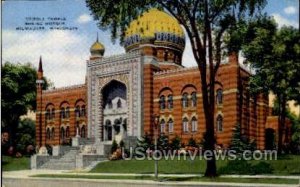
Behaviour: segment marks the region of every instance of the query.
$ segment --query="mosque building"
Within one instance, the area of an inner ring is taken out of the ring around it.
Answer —
[[[68,144],[76,137],[82,142],[91,141],[100,146],[111,145],[113,140],[132,142],[146,133],[153,135],[154,131],[153,120],[153,114],[159,115],[159,131],[171,139],[177,136],[181,138],[182,142],[187,143],[190,138],[194,138],[198,143],[202,140],[205,129],[205,120],[202,102],[200,75],[198,67],[191,67],[187,68],[182,65],[182,57],[185,46],[185,34],[179,23],[171,15],[156,9],[151,9],[140,16],[135,20],[131,22],[125,34],[124,45],[126,53],[113,56],[105,56],[105,46],[97,39],[90,49],[91,54],[86,66],[86,80],[84,84],[48,90],[42,90],[43,78],[42,58],[40,59],[38,71],[37,90],[36,137],[36,144],[40,146],[49,145],[54,146]],[[237,55],[233,54],[223,60],[216,77],[215,131],[217,144],[226,149],[229,145],[232,137],[233,129],[237,124],[241,124],[242,134],[255,141],[259,149],[265,149],[265,131],[270,128],[277,132],[277,117],[271,115],[271,110],[268,104],[268,96],[261,94],[254,96],[250,94],[248,86],[251,73],[245,68],[239,64]]]

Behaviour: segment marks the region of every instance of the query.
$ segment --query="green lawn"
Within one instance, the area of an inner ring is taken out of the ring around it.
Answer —
[[[117,161],[112,161],[100,163],[94,168],[89,172],[96,173],[149,173],[153,173],[154,169],[154,160],[141,160],[143,161],[135,160],[119,160]],[[205,170],[206,164],[205,160],[200,160],[196,158],[194,161],[190,160],[160,160],[158,163],[159,169],[159,173],[172,174],[179,174],[183,173],[190,174],[195,174],[199,173],[203,174]],[[300,175],[300,156],[292,155],[284,156],[278,158],[278,160],[273,160],[263,161],[267,165],[272,168],[272,172],[268,172],[265,174],[284,175]],[[218,160],[217,163],[218,170],[223,172],[219,174],[252,174],[247,172],[249,168],[240,167],[244,171],[239,171],[237,170],[233,173],[229,173],[225,168],[232,167],[231,162],[229,165],[227,160]],[[252,160],[248,163],[252,165],[258,164],[260,161],[256,161]],[[260,174],[264,174],[262,170]]]
[[[300,177],[300,155],[284,155],[277,158],[279,159],[276,160],[269,160],[265,161],[265,162],[270,164],[273,168],[274,169],[273,174],[282,175],[299,175]],[[250,161],[253,163],[257,163],[260,161]]]
[[[244,183],[258,183],[279,184],[298,184],[299,181],[296,179],[272,179],[250,178],[221,178],[219,177],[215,178],[197,177],[159,177],[159,181],[189,181],[210,182],[223,182]],[[35,175],[31,177],[37,177],[58,178],[74,178],[79,179],[77,178],[90,179],[115,179],[122,180],[126,179],[135,180],[154,180],[154,178],[150,176],[110,176],[88,175],[78,175],[71,174],[73,175],[59,174],[38,174],[40,175]]]
[[[111,161],[100,163],[93,169],[89,172],[96,173],[138,173],[142,174],[153,173],[154,169],[154,160],[145,160],[141,161],[137,160],[119,160],[117,161]],[[205,160],[200,160],[196,158],[194,161],[190,160],[159,160],[159,173],[170,174],[203,174],[205,170],[206,164]],[[276,160],[262,161],[267,164],[272,168],[272,172],[265,174],[280,175],[300,175],[300,156],[292,155],[285,156],[281,156]],[[2,167],[3,171],[21,170],[30,169],[30,157],[14,158],[6,156],[2,156]],[[252,173],[247,173],[249,168],[245,167],[241,167],[244,171],[239,171],[234,165],[234,173],[228,173],[228,170],[223,169],[233,165],[230,165],[227,160],[222,161],[220,159],[217,163],[219,174],[250,174]],[[259,163],[261,161],[249,161],[249,164],[254,165]],[[259,174],[264,174],[263,172]]]
[[[14,157],[6,156],[2,156],[1,164],[2,166],[2,170],[5,171],[22,170],[30,169],[30,157],[12,158]]]

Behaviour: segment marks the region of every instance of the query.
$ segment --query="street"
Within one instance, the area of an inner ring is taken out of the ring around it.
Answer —
[[[191,186],[212,187],[229,187],[236,186],[259,187],[264,187],[268,186],[277,187],[275,186],[281,187],[285,187],[289,186],[294,187],[300,187],[297,185],[286,185],[264,184],[250,184],[242,183],[244,184],[238,183],[232,184],[224,183],[216,183],[194,182],[159,182],[144,180],[143,181],[139,180],[120,180],[98,179],[73,179],[41,178],[2,178],[2,183],[3,187],[21,187],[19,186],[26,187],[54,187],[52,186],[59,187],[65,186],[80,187],[105,187],[109,186],[124,187],[130,187],[141,186],[145,187],[166,186],[178,186],[185,187]]]

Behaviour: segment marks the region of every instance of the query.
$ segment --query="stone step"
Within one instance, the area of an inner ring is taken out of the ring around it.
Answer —
[[[47,163],[42,166],[43,167],[49,167],[53,166],[54,167],[58,166],[69,167],[73,167],[74,166],[75,168],[75,163]]]
[[[74,160],[48,160],[50,161],[46,163],[55,163],[53,164],[58,163],[71,163],[75,162],[75,158]]]
[[[40,166],[39,169],[61,170],[72,170],[76,168],[76,158],[78,154],[79,156],[80,150],[80,146],[76,146],[78,147],[65,147],[63,152],[61,153],[64,155],[50,157],[49,161]],[[106,156],[103,155],[98,158],[92,157],[92,159],[94,161],[89,161],[88,159],[83,167],[84,167],[88,166],[86,164],[91,165],[89,164],[95,163],[98,161],[107,159]],[[93,140],[89,140],[85,142],[94,142]],[[91,158],[87,158],[90,159],[91,159]]]
[[[76,168],[75,165],[71,164],[73,165],[63,165],[59,164],[61,165],[57,165],[51,164],[53,165],[46,165],[39,168],[41,169],[45,169],[60,170],[71,170]]]

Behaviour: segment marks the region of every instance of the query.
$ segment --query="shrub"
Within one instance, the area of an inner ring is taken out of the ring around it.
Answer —
[[[172,150],[179,150],[181,147],[181,141],[180,137],[177,136],[171,140],[170,147]]]
[[[137,147],[142,147],[145,152],[146,152],[146,151],[148,148],[153,149],[154,147],[154,145],[153,145],[151,136],[146,133],[146,134],[137,140]]]
[[[111,154],[115,152],[117,150],[118,146],[117,142],[115,141],[117,140],[113,140],[111,148]]]
[[[250,175],[259,174],[271,174],[273,171],[273,169],[269,163],[263,162],[262,161],[257,164],[253,165],[251,165],[248,161],[241,159],[242,160],[236,159],[238,160],[229,161],[226,166],[220,168],[219,171],[220,174],[246,174]]]
[[[164,135],[162,135],[158,138],[157,145],[158,149],[161,150],[168,150],[170,146],[169,143],[168,137]]]
[[[197,144],[194,138],[191,137],[188,142],[188,146],[197,147]]]
[[[253,166],[252,166],[254,174],[269,174],[273,173],[273,169],[274,170],[270,164],[262,161],[257,164]]]
[[[32,120],[28,118],[24,118],[26,119],[20,120],[16,133],[15,141],[16,143],[16,151],[22,153],[23,155],[27,154],[27,150],[26,149],[28,145],[35,145],[35,122]]]
[[[237,154],[238,153],[242,153],[245,150],[249,150],[254,151],[256,148],[256,144],[255,140],[249,140],[249,138],[243,135],[242,136],[241,129],[241,125],[238,123],[237,123],[233,131],[233,134],[231,142],[230,147],[231,150],[235,150]]]
[[[126,147],[125,146],[125,144],[123,140],[121,140],[119,144],[120,148]]]
[[[240,160],[239,159],[235,160],[229,161],[227,165],[223,167],[220,168],[219,171],[220,174],[254,174],[251,164],[249,163],[245,160]]]

